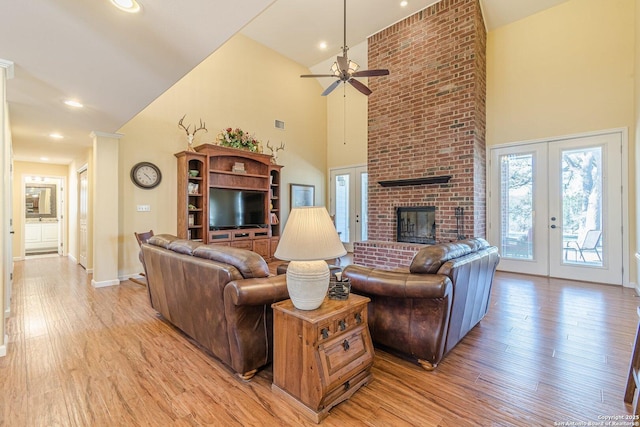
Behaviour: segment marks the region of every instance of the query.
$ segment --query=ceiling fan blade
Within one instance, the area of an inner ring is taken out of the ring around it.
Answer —
[[[335,75],[331,74],[309,74],[305,75],[300,75],[301,78],[305,78],[312,77],[310,78],[323,77],[336,77]]]
[[[374,69],[370,70],[367,70],[357,71],[353,73],[353,77],[363,77],[380,76],[389,75],[389,70],[385,69]]]
[[[348,81],[352,86],[365,95],[369,96],[372,92],[369,88],[359,81],[352,78]]]
[[[345,54],[345,56],[337,56],[337,61],[339,68],[341,72],[345,72],[347,69],[348,71],[349,63],[348,59]]]
[[[341,80],[337,80],[334,82],[320,95],[325,96],[326,96],[332,92],[341,82]]]

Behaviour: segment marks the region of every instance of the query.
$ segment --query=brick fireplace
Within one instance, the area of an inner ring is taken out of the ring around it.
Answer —
[[[435,242],[456,240],[460,235],[484,237],[486,221],[485,133],[486,33],[478,0],[442,0],[436,4],[391,26],[369,38],[368,68],[388,68],[391,75],[368,80],[373,91],[368,100],[368,167],[369,185],[368,202],[369,230],[368,241],[355,243],[354,261],[359,264],[387,268],[406,267],[421,245],[396,242],[397,221],[396,212],[399,207],[435,206]],[[462,222],[464,229],[457,229]]]

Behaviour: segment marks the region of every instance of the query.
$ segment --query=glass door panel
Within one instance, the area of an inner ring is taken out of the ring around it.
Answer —
[[[331,170],[330,176],[331,198],[330,211],[334,219],[336,228],[342,241],[349,252],[353,252],[353,242],[367,239],[367,228],[368,224],[367,207],[368,175],[365,167],[344,168]]]
[[[336,228],[342,242],[347,244],[350,240],[350,220],[351,216],[350,205],[350,190],[351,174],[348,173],[344,174],[339,174],[334,177],[332,185],[335,187],[335,206],[334,215]]]
[[[533,161],[534,157],[532,153],[510,154],[500,156],[501,194],[500,193],[501,211],[504,212],[501,223],[501,251],[503,258],[511,258],[533,260],[533,214],[534,210],[533,187]]]
[[[562,262],[566,264],[587,264],[600,267],[603,265],[602,225],[602,147],[589,148],[573,150],[562,150],[562,185],[561,189],[562,209],[562,249],[564,253]]]
[[[491,150],[490,190],[489,207],[491,217],[488,235],[490,241],[498,246],[502,258],[498,267],[503,270],[529,274],[546,275],[548,270],[547,244],[548,235],[545,222],[547,205],[546,190],[541,190],[547,187],[546,145],[528,144],[512,147]]]

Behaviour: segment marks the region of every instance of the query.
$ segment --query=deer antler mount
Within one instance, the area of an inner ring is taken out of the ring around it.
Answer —
[[[208,131],[204,122],[200,118],[200,124],[198,128],[195,124],[194,129],[192,133],[189,132],[190,124],[185,127],[183,123],[186,116],[186,114],[179,120],[178,127],[182,129],[186,132],[188,140],[188,146],[187,151],[195,151],[193,148],[193,144],[195,135],[198,131],[203,130],[208,133]]]
[[[285,146],[285,144],[281,142],[280,146],[275,148],[271,146],[269,140],[266,145],[271,150],[272,162],[272,163],[277,164],[277,155],[278,151],[284,150]]]

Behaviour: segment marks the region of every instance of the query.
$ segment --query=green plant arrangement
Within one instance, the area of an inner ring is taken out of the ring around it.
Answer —
[[[238,128],[233,129],[231,128],[226,128],[219,133],[217,137],[217,141],[219,145],[229,147],[246,150],[254,152],[261,152],[261,142],[248,133]]]

